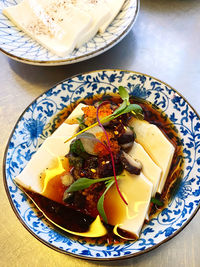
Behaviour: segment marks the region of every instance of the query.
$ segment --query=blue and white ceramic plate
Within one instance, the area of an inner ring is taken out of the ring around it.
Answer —
[[[134,72],[118,70],[100,70],[76,76],[68,79],[55,86],[39,97],[26,109],[19,119],[12,133],[5,153],[4,170],[4,178],[5,186],[9,199],[14,211],[21,222],[31,234],[45,244],[61,252],[83,258],[99,260],[103,260],[125,258],[138,255],[151,250],[175,236],[178,233],[187,225],[196,213],[200,206],[200,117],[181,95],[168,85],[150,76]],[[38,211],[35,207],[18,187],[13,183],[13,178],[19,174],[44,140],[54,131],[56,122],[58,122],[64,108],[70,104],[82,98],[94,96],[96,94],[108,94],[112,92],[116,92],[120,85],[125,86],[129,91],[131,95],[145,99],[156,105],[164,111],[175,125],[180,133],[185,163],[184,172],[184,176],[177,192],[173,200],[158,214],[147,224],[143,228],[140,238],[136,241],[127,241],[118,245],[112,244],[109,245],[105,244],[91,243],[83,238],[75,238],[70,235],[61,233],[60,231],[52,226],[43,218],[37,216]]]
[[[30,64],[39,65],[60,65],[71,64],[77,62],[83,61],[98,55],[106,51],[115,45],[124,38],[131,28],[136,19],[137,14],[139,9],[139,0],[126,0],[121,11],[112,23],[108,28],[104,34],[98,34],[90,41],[78,49],[75,49],[72,53],[65,57],[59,57],[53,54],[44,48],[34,41],[21,31],[11,22],[2,13],[2,9],[11,5],[15,5],[22,0],[0,0],[0,50],[7,55],[13,59],[19,61]]]

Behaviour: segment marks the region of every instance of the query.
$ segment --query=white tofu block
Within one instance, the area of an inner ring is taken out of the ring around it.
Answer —
[[[160,179],[162,172],[161,168],[156,165],[155,163],[144,149],[139,143],[135,142],[134,143],[131,149],[128,154],[135,159],[139,160],[142,164],[142,172],[153,184],[152,196],[154,197],[157,191],[160,180]]]
[[[65,140],[69,138],[78,131],[79,127],[79,124],[76,124],[70,125],[66,123],[65,124],[66,120],[65,122],[60,125],[53,133],[52,135],[48,137],[48,139],[51,138],[64,138]],[[45,143],[47,140],[46,138],[46,140]]]
[[[110,16],[107,20],[99,29],[100,33],[104,33],[107,28],[118,14],[122,7],[125,1],[126,0],[106,0],[107,4],[111,11],[111,15]]]
[[[77,118],[82,116],[83,114],[84,116],[84,112],[82,111],[82,107],[84,107],[88,106],[82,103],[78,104],[77,106],[68,117],[65,121],[65,123],[72,124],[77,124],[78,122]]]
[[[68,1],[56,0],[43,1],[35,0],[24,0],[17,5],[6,8],[3,10],[3,14],[7,16],[16,26],[27,34],[33,39],[48,49],[52,52],[61,57],[66,55],[73,51],[79,37],[84,32],[88,30],[92,23],[92,20],[90,15],[69,4]]]
[[[98,1],[93,3],[91,0],[77,0],[76,5],[76,7],[80,8],[80,10],[84,11],[89,14],[92,18],[92,23],[91,27],[80,36],[77,43],[76,47],[78,48],[91,39],[95,36],[99,29],[101,25],[102,25],[108,21],[111,14],[110,10],[108,6],[104,0],[100,0]]]
[[[138,175],[134,175],[125,171],[122,173],[126,176],[120,178],[118,181],[119,185],[121,191],[128,203],[128,206],[123,202],[118,193],[115,185],[112,186],[108,191],[105,197],[104,203],[104,207],[109,224],[114,225],[118,225],[118,227],[131,233],[139,237],[140,232],[143,225],[148,212],[152,193],[153,185],[143,174],[142,172]]]
[[[66,155],[69,151],[69,143],[64,143],[65,140],[75,134],[78,128],[78,125],[68,125],[64,123],[52,134],[52,136],[47,138],[38,150],[32,157],[20,174],[16,178],[15,176],[15,181],[20,185],[28,189],[41,194],[43,190],[44,181],[40,177],[41,173],[47,168],[48,168],[52,165],[58,165],[58,158]]]
[[[36,192],[40,194],[43,190],[43,179],[40,178],[41,173],[45,170],[46,167],[51,165],[56,159],[55,160],[55,155],[50,152],[43,146],[39,148],[39,149],[32,157],[31,159],[21,173],[16,177],[14,179],[17,183],[18,184],[29,190]]]
[[[143,147],[150,156],[155,163],[162,169],[162,173],[157,192],[161,193],[165,184],[169,171],[173,157],[175,149],[173,145],[157,126],[149,123],[148,122],[143,120],[139,120],[134,118],[130,123],[130,127],[131,125],[133,127],[136,134],[136,142],[137,142],[143,146]]]

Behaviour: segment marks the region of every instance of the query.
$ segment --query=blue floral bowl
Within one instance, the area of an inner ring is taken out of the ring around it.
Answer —
[[[16,27],[7,17],[2,14],[3,7],[4,8],[12,5],[16,5],[23,0],[0,0],[0,51],[1,51],[13,59],[22,62],[35,65],[60,65],[71,64],[77,62],[83,61],[98,55],[106,51],[115,45],[123,39],[129,31],[133,25],[136,20],[137,15],[139,10],[139,0],[126,0],[120,12],[111,24],[107,29],[105,33],[101,34],[97,34],[94,38],[82,46],[78,49],[76,49],[70,54],[64,57],[59,57],[53,54],[33,40]]]
[[[6,190],[12,207],[15,213],[21,222],[32,235],[48,246],[61,252],[82,258],[102,260],[125,258],[135,256],[151,250],[175,236],[178,233],[189,223],[200,207],[200,117],[181,95],[168,85],[150,76],[134,72],[118,70],[100,70],[76,76],[66,80],[55,86],[39,97],[26,109],[17,122],[9,140],[5,154],[4,169],[4,181]],[[169,117],[179,131],[183,145],[183,151],[185,163],[184,172],[184,176],[175,197],[170,201],[168,205],[147,224],[143,228],[140,238],[136,241],[128,241],[118,244],[93,243],[83,238],[76,238],[70,235],[62,233],[47,222],[45,219],[38,216],[38,210],[34,205],[14,183],[12,178],[20,173],[44,140],[54,131],[56,123],[59,122],[63,109],[70,104],[82,98],[91,97],[96,94],[108,94],[111,92],[116,92],[119,85],[123,85],[129,90],[130,94],[147,100],[161,108]]]

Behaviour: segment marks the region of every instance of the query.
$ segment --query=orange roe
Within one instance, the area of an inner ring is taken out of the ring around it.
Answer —
[[[114,135],[112,132],[107,132],[107,134],[109,138],[111,150],[115,155],[119,150],[120,148],[118,143],[117,141],[113,139]],[[94,151],[100,155],[100,156],[104,156],[110,154],[108,150],[100,143],[96,143],[94,147]],[[96,134],[96,136],[102,143],[107,144],[107,139],[105,135],[105,133],[100,132]]]
[[[88,126],[93,125],[91,124],[95,123],[96,119],[96,108],[93,106],[86,106],[88,107],[83,107],[82,110],[84,113],[85,121],[84,119],[84,124]]]
[[[88,107],[83,107],[82,110],[84,113],[85,119],[84,121],[85,125],[89,126],[96,122],[96,113],[97,111],[96,107],[92,106],[86,106]],[[102,106],[99,111],[99,117],[100,119],[105,117],[113,113],[113,109],[112,111],[111,106],[108,102],[108,104],[102,105]]]

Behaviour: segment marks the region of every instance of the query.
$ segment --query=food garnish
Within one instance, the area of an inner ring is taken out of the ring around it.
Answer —
[[[107,123],[115,119],[124,114],[126,114],[130,112],[135,116],[137,117],[138,116],[142,117],[142,109],[140,105],[136,104],[130,104],[129,100],[129,96],[128,92],[124,87],[120,86],[119,89],[119,94],[123,101],[117,109],[111,114],[105,117],[94,123],[86,128],[75,134],[65,141],[65,143],[69,142],[69,141],[78,136],[78,135],[83,133],[98,125],[100,121],[101,124]]]
[[[111,150],[110,140],[107,133],[102,124],[100,121],[99,116],[99,111],[102,105],[105,105],[106,102],[103,102],[98,106],[97,111],[97,120],[99,124],[99,125],[102,129],[106,137],[107,142],[107,146],[110,154],[112,164],[113,172],[114,177],[117,190],[121,198],[124,202],[127,206],[128,205],[127,201],[126,201],[121,193],[121,192],[118,185],[116,174],[114,159],[113,154]],[[127,99],[127,95],[126,97],[127,93],[125,96],[124,90],[122,90],[121,96],[124,101],[123,104],[126,100],[127,104],[131,104],[129,102],[129,94],[128,97],[128,101]],[[110,187],[107,187],[107,191],[109,188]]]
[[[73,192],[82,190],[89,187],[93,184],[103,182],[105,182],[106,189],[103,193],[99,199],[97,204],[97,208],[104,222],[108,223],[107,218],[104,209],[103,205],[104,203],[104,198],[106,193],[109,189],[115,182],[115,179],[118,179],[120,178],[120,176],[116,176],[116,178],[113,176],[111,177],[101,178],[97,179],[93,179],[83,178],[79,179],[72,184],[67,190],[67,192]]]
[[[84,177],[75,181],[67,190],[67,192],[73,192],[82,190],[86,188],[87,188],[93,184],[101,182],[105,182],[106,185],[112,183],[114,181],[115,177],[113,176],[109,177],[105,177],[105,178],[94,179],[84,178]],[[118,180],[120,176],[117,176],[117,178]]]
[[[95,227],[99,226],[103,230],[96,236],[106,234],[103,223],[111,224],[115,235],[125,238],[138,238],[144,221],[149,220],[149,215],[152,207],[162,208],[164,204],[160,193],[168,175],[175,149],[173,145],[157,126],[151,124],[143,119],[143,104],[134,104],[130,101],[128,91],[120,85],[119,92],[121,100],[98,102],[91,105],[79,104],[61,126],[48,138],[34,155],[23,171],[14,179],[20,186],[56,202],[66,207],[91,217],[93,220],[89,219],[93,231],[88,225],[89,232],[84,230],[80,232],[80,236],[95,236],[94,228],[91,223],[94,221]],[[60,225],[44,211],[44,216],[60,228],[74,234],[79,235],[79,231],[72,231],[64,224]],[[159,141],[163,149],[162,154],[157,145]],[[173,176],[177,172],[178,167],[170,172]],[[38,170],[34,167],[39,163]]]

